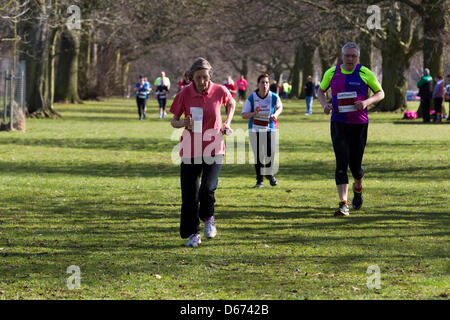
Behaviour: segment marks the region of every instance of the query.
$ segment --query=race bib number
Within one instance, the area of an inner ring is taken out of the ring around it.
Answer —
[[[343,113],[356,111],[357,110],[355,107],[355,103],[357,96],[357,92],[355,91],[353,92],[346,92],[338,93],[337,97],[338,101],[338,106],[339,112]]]
[[[262,108],[260,112],[256,115],[254,117],[253,121],[253,125],[254,129],[263,130],[267,130],[269,126],[270,114],[270,106],[268,105],[260,105],[261,109]]]
[[[193,127],[192,131],[195,133],[202,133],[203,115],[203,111],[202,107],[192,107],[191,106],[190,111],[192,118],[193,123]]]

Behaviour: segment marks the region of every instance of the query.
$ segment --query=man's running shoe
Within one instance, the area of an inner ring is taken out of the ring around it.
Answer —
[[[346,202],[345,201],[341,201],[340,203],[339,201],[339,208],[335,211],[334,216],[348,216],[349,214],[349,208]]]
[[[201,238],[199,233],[195,234],[192,234],[189,238],[188,243],[187,241],[186,247],[198,247],[199,244],[201,244]]]
[[[354,196],[352,200],[352,205],[353,209],[358,210],[361,208],[363,203],[362,188],[361,189],[359,192],[356,190],[355,191],[355,186],[353,183],[353,188]]]

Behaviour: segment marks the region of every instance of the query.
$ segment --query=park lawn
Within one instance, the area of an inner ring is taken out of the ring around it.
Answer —
[[[179,166],[172,163],[171,156],[179,132],[170,127],[170,118],[158,120],[155,99],[150,102],[149,120],[138,121],[135,100],[112,99],[80,105],[55,105],[64,119],[28,119],[26,133],[0,133],[1,198],[0,221],[0,299],[447,299],[450,293],[449,234],[449,208],[450,166],[448,141],[450,124],[423,125],[418,121],[401,121],[401,114],[372,114],[364,163],[366,170],[363,208],[342,219],[332,216],[338,202],[334,182],[334,159],[329,130],[329,117],[320,113],[320,106],[315,102],[312,116],[304,116],[305,104],[303,100],[285,102],[285,109],[279,120],[280,133],[278,186],[273,188],[266,182],[262,190],[251,189],[255,182],[254,169],[250,164],[227,164],[223,166],[216,195],[216,220],[219,234],[212,240],[203,239],[200,248],[185,248],[186,240],[180,239],[178,230],[181,197],[179,185]],[[77,265],[82,273],[80,289],[69,290],[67,267]],[[380,270],[380,289],[368,289],[368,266],[378,266]],[[239,117],[242,105],[238,105],[233,128],[246,130],[246,122]]]

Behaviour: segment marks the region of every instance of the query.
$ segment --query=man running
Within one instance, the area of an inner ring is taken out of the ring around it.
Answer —
[[[359,64],[360,50],[356,43],[350,42],[342,47],[342,58],[343,62],[331,68],[325,72],[318,91],[318,98],[327,116],[332,110],[331,121],[331,135],[336,161],[335,180],[340,201],[339,207],[335,212],[335,216],[349,216],[349,208],[347,203],[348,183],[347,169],[349,166],[354,178],[353,188],[354,196],[352,200],[352,207],[356,210],[360,209],[363,203],[362,190],[362,180],[365,172],[362,166],[362,161],[367,138],[368,122],[368,106],[384,99],[384,92],[372,71]],[[326,92],[331,86],[332,104],[327,103]],[[373,91],[374,95],[369,98],[369,88]]]

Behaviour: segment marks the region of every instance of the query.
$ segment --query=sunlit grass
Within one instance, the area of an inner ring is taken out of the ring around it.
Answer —
[[[284,112],[279,120],[280,140],[280,158],[279,185],[273,189],[267,184],[260,190],[251,189],[255,181],[253,166],[249,164],[223,165],[216,195],[217,238],[204,241],[198,249],[186,249],[178,231],[180,206],[179,167],[171,162],[171,152],[177,141],[171,140],[173,130],[169,123],[170,117],[158,120],[155,100],[151,101],[148,120],[138,121],[134,100],[114,99],[80,105],[57,105],[56,110],[64,116],[61,120],[27,120],[27,133],[0,133],[1,198],[0,227],[0,299],[355,299],[430,299],[444,297],[449,293],[449,185],[450,167],[448,142],[450,124],[422,125],[419,121],[401,120],[401,114],[372,114],[364,163],[366,170],[364,207],[359,211],[352,211],[349,218],[334,218],[333,213],[338,201],[334,183],[334,161],[329,129],[329,118],[319,112],[321,107],[315,104],[313,116],[304,116],[305,104],[304,100],[286,102]],[[81,289],[68,290],[66,270],[72,264],[81,268]],[[381,272],[381,290],[367,289],[367,267],[378,265]],[[232,128],[246,129],[246,122],[239,117],[239,106]]]

